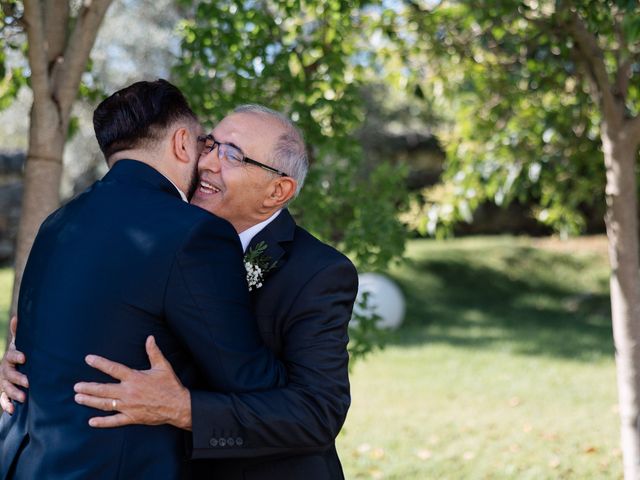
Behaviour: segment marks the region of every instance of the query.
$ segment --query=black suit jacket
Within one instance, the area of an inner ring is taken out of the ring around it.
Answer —
[[[266,391],[230,395],[192,391],[194,458],[217,459],[213,461],[194,460],[196,478],[233,480],[238,479],[289,479],[324,480],[344,478],[335,447],[335,439],[344,422],[350,403],[348,372],[348,326],[358,286],[357,272],[351,262],[342,254],[317,239],[295,224],[288,211],[284,211],[252,240],[250,248],[263,241],[268,245],[266,254],[278,263],[276,269],[268,273],[261,288],[252,293],[258,327],[265,342],[286,366],[289,382],[285,387]],[[244,437],[242,446],[228,439]]]
[[[15,413],[0,420],[0,477],[22,479],[172,479],[188,475],[184,432],[170,426],[130,426],[114,429],[93,429],[86,423],[98,411],[75,404],[73,386],[78,381],[114,381],[84,363],[85,354],[96,353],[137,369],[149,368],[144,346],[145,338],[152,333],[182,380],[189,386],[197,379],[216,389],[234,392],[253,391],[285,384],[285,371],[262,342],[252,314],[239,238],[229,223],[181,200],[175,187],[157,171],[142,162],[121,159],[101,181],[49,217],[40,228],[26,266],[19,298],[20,327],[16,340],[17,348],[25,353],[28,361],[20,370],[28,375],[30,386],[25,404],[17,404]]]

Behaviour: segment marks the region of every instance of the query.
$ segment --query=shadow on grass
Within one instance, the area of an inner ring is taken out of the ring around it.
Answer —
[[[400,330],[389,335],[389,344],[414,345],[426,343],[445,343],[461,347],[503,349],[516,353],[553,356],[583,360],[593,360],[614,355],[606,272],[601,268],[595,268],[592,260],[523,247],[503,248],[498,249],[443,252],[427,252],[430,258],[415,258],[394,275],[406,295],[407,303],[406,323]]]

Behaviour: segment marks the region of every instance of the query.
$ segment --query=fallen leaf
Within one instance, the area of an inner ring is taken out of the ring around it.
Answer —
[[[373,459],[381,459],[385,456],[385,452],[383,448],[377,447],[372,450],[370,456]]]
[[[463,455],[463,459],[467,461],[471,460],[475,457],[475,453],[473,452],[465,452]]]
[[[423,449],[416,452],[416,456],[422,460],[426,460],[432,457],[432,452],[426,449]]]
[[[371,446],[369,444],[365,443],[360,445],[357,448],[357,453],[361,455],[365,454],[369,451],[371,450]]]
[[[519,406],[521,403],[521,401],[519,397],[515,396],[516,397],[512,397],[509,401],[509,406],[512,408]]]

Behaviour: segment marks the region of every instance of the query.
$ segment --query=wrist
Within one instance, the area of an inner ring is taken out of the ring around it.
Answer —
[[[182,387],[177,399],[177,412],[170,423],[180,429],[191,431],[192,429],[191,406],[191,396],[190,392],[186,387]]]

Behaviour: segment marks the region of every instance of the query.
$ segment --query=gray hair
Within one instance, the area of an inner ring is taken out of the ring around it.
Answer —
[[[266,115],[276,121],[283,127],[284,131],[279,137],[270,155],[271,165],[279,170],[284,172],[297,181],[297,188],[293,198],[297,197],[304,183],[308,170],[309,165],[303,136],[299,128],[287,117],[281,113],[258,104],[246,104],[238,106],[234,109],[234,113],[249,113]]]

